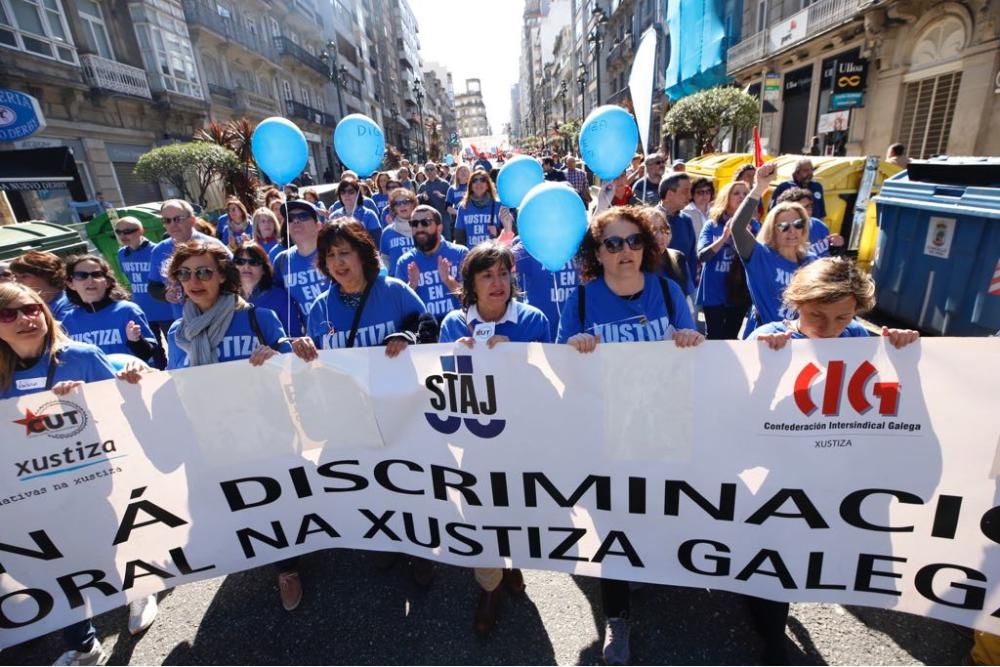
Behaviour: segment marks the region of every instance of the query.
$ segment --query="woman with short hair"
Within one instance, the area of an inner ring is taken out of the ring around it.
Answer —
[[[64,290],[66,278],[64,263],[55,253],[45,251],[31,250],[15,258],[9,265],[16,281],[33,289],[40,294],[55,318],[60,321],[76,307],[67,298]]]
[[[332,209],[329,217],[331,221],[346,217],[357,220],[366,230],[377,248],[383,231],[377,214],[362,204],[362,196],[360,182],[352,177],[345,177],[340,180],[337,189],[338,203]]]
[[[234,252],[233,263],[239,272],[241,283],[240,295],[248,302],[257,307],[273,310],[277,315],[285,332],[291,337],[297,337],[303,332],[298,317],[293,316],[289,317],[289,294],[284,288],[274,283],[273,267],[270,260],[262,247],[253,243],[246,243]]]

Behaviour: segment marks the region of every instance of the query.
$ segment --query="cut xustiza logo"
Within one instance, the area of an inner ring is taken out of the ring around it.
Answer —
[[[59,400],[48,402],[40,406],[34,411],[28,407],[25,411],[25,416],[12,422],[24,426],[26,437],[33,437],[43,435],[59,439],[71,438],[82,432],[88,423],[88,415],[82,407],[70,401]]]
[[[795,380],[793,397],[797,407],[805,416],[810,416],[821,406],[823,416],[839,416],[847,371],[846,362],[837,360],[828,362],[823,383],[822,403],[818,407],[813,398],[813,383],[823,372],[822,368],[811,362],[800,371]],[[867,397],[867,388],[869,381],[880,373],[876,367],[866,360],[855,369],[847,383],[846,395],[850,406],[859,414],[864,415],[874,407]],[[900,399],[900,382],[875,382],[872,386],[872,394],[878,401],[878,414],[884,416],[895,416],[898,411]]]
[[[430,405],[434,412],[425,412],[427,423],[435,430],[446,435],[455,434],[463,424],[474,435],[481,438],[495,438],[505,430],[506,419],[491,419],[484,425],[479,420],[480,416],[494,416],[497,411],[497,404],[494,375],[482,375],[482,383],[477,383],[471,355],[440,356],[442,373],[426,377],[425,386],[431,393]],[[442,417],[439,412],[449,413]]]

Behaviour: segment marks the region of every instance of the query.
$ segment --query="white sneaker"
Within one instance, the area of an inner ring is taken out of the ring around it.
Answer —
[[[150,595],[148,597],[136,600],[129,604],[129,610],[128,629],[131,635],[136,635],[144,631],[150,627],[156,618],[158,611],[157,595]]]
[[[64,652],[53,665],[99,665],[104,663],[108,656],[105,653],[99,640],[95,639],[90,650],[86,652],[71,650]]]

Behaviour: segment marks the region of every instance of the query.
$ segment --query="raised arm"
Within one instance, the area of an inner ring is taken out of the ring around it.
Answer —
[[[776,177],[776,166],[773,162],[762,166],[757,170],[753,188],[727,224],[740,257],[745,261],[749,260],[756,246],[756,241],[749,229],[749,224],[764,194]]]

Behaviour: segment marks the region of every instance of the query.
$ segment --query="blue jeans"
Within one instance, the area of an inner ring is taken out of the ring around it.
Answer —
[[[63,631],[63,638],[66,650],[75,650],[83,652],[90,651],[96,638],[96,632],[91,619],[88,618],[66,627]]]

